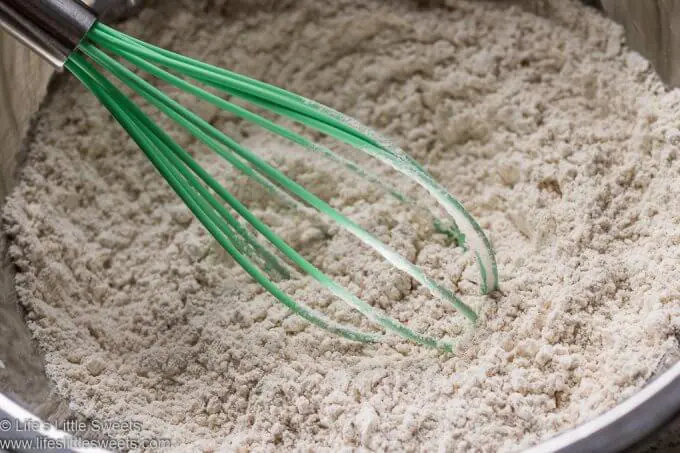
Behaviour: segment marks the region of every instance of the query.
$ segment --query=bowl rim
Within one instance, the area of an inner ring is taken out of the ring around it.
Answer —
[[[631,396],[604,413],[589,421],[570,429],[559,433],[553,437],[531,448],[524,450],[523,453],[587,453],[620,452],[648,438],[680,414],[680,362],[676,362],[673,366],[649,382]]]

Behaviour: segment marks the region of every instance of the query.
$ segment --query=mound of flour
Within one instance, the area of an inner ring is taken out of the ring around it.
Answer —
[[[397,140],[470,208],[494,243],[499,262],[502,290],[491,297],[478,296],[475,271],[468,258],[436,234],[425,234],[406,216],[383,220],[395,204],[360,185],[344,184],[344,172],[275,143],[262,132],[180,94],[181,100],[399,248],[407,256],[450,285],[482,314],[477,328],[433,301],[428,293],[373,255],[360,253],[353,240],[327,224],[292,215],[250,184],[231,184],[239,197],[315,262],[370,303],[434,334],[462,337],[455,354],[448,355],[403,342],[364,346],[338,339],[291,316],[228,258],[176,197],[140,151],[88,93],[70,78],[63,78],[37,121],[23,178],[3,213],[17,272],[16,285],[29,325],[45,355],[48,373],[73,409],[94,420],[135,421],[132,429],[108,429],[113,438],[171,438],[174,451],[335,451],[357,447],[393,451],[508,452],[530,445],[601,413],[642,386],[678,348],[680,231],[679,91],[666,92],[645,61],[622,46],[622,30],[597,13],[571,1],[484,2],[344,1],[234,2],[204,1],[157,2],[124,29],[144,39],[290,89],[351,114]],[[297,277],[281,283],[295,298],[344,316],[308,278]],[[233,173],[193,142],[172,132],[208,168],[228,181]],[[370,279],[355,276],[368,268],[376,272]]]

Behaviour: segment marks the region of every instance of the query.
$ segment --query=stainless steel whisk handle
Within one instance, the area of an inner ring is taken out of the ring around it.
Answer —
[[[61,70],[69,56],[77,47],[80,42],[97,20],[96,13],[79,0],[0,0],[0,27],[39,54],[57,69]]]

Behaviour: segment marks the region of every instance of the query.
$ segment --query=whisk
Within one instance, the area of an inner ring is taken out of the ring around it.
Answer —
[[[420,165],[397,146],[357,121],[330,108],[282,89],[155,46],[127,35],[98,21],[95,14],[79,0],[0,0],[0,25],[60,69],[65,68],[92,92],[126,131],[192,212],[214,238],[249,275],[290,310],[316,326],[349,339],[364,342],[376,342],[385,338],[385,333],[393,333],[420,344],[452,351],[452,344],[415,331],[359,298],[306,259],[256,216],[224,186],[196,162],[193,156],[177,143],[117,86],[127,86],[150,106],[157,109],[256,184],[296,205],[311,207],[357,238],[397,268],[427,288],[431,294],[454,307],[474,323],[477,314],[450,290],[429,276],[419,267],[256,154],[145,80],[136,72],[143,72],[293,143],[318,156],[331,159],[386,190],[400,201],[422,210],[422,205],[382,181],[379,176],[346,157],[296,131],[241,105],[251,105],[356,149],[391,167],[424,188],[437,203],[445,219],[434,224],[456,238],[459,246],[474,251],[481,276],[480,289],[484,295],[498,288],[498,277],[494,253],[489,241],[478,224],[459,202]],[[332,294],[359,312],[384,332],[379,333],[341,324],[295,300],[276,283],[277,278],[287,278],[291,264],[314,279]],[[229,101],[205,89],[211,88],[229,96]]]

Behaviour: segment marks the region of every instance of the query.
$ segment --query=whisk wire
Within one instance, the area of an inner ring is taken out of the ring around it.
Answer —
[[[408,176],[427,190],[445,209],[456,223],[450,231],[466,248],[465,240],[471,237],[482,278],[482,293],[496,288],[497,282],[495,259],[489,242],[479,226],[466,210],[412,158],[368,128],[331,109],[274,86],[161,49],[97,23],[67,61],[66,67],[93,92],[127,131],[190,209],[229,254],[260,284],[292,311],[315,325],[353,340],[368,342],[382,340],[383,335],[363,332],[337,323],[312,309],[295,301],[266,275],[287,279],[290,270],[232,214],[231,209],[250,225],[295,266],[375,324],[414,342],[451,351],[452,344],[418,333],[368,304],[313,265],[276,234],[229,191],[197,163],[195,159],[91,64],[88,58],[135,92],[240,172],[297,207],[303,202],[332,220],[401,270],[422,284],[433,294],[452,305],[474,322],[477,314],[456,296],[396,251],[277,169],[111,57],[108,52],[155,77],[281,137],[342,164],[386,190],[398,199],[419,208],[413,201],[352,161],[267,118],[213,94],[164,69],[170,70],[336,139],[376,158]]]

